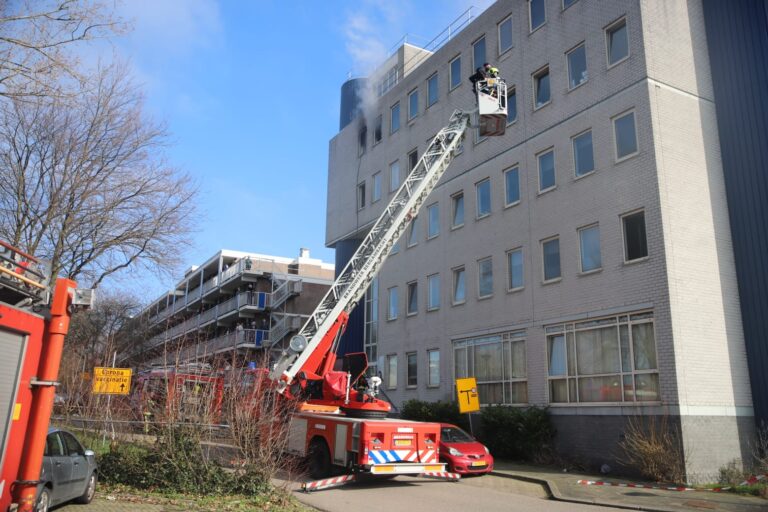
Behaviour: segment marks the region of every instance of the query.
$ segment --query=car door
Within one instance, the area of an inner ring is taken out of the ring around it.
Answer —
[[[89,464],[85,456],[85,450],[75,438],[68,432],[61,431],[59,433],[65,446],[65,449],[70,459],[72,468],[71,473],[68,499],[74,498],[80,496],[84,493],[89,475]]]
[[[45,477],[52,482],[51,504],[57,504],[68,499],[71,492],[71,485],[72,461],[67,453],[66,448],[59,435],[59,432],[53,432],[47,435],[44,457],[44,471],[47,473]]]

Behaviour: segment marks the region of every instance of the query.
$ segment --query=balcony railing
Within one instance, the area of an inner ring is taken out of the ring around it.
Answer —
[[[204,282],[202,288],[202,294],[204,295],[206,294],[218,285],[218,276],[213,276],[212,278]]]

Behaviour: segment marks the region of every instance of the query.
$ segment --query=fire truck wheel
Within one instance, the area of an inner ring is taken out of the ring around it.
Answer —
[[[41,491],[36,504],[35,512],[48,512],[50,505],[50,493],[49,489],[44,487]]]
[[[87,485],[85,489],[83,494],[74,501],[80,504],[89,504],[93,499],[95,494],[96,482],[96,475],[94,472],[90,477]]]
[[[325,441],[321,439],[315,439],[311,441],[309,449],[309,474],[314,479],[319,479],[324,478],[330,475],[331,465],[330,455]]]

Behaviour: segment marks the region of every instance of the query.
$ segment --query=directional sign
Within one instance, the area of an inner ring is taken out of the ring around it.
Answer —
[[[93,372],[92,381],[93,382],[92,393],[97,394],[118,394],[125,395],[129,394],[131,381],[132,371],[130,368],[121,368],[95,367]]]
[[[456,385],[459,405],[460,413],[466,413],[478,411],[480,410],[480,406],[479,397],[477,389],[476,379],[472,377],[470,378],[466,378],[456,379]]]

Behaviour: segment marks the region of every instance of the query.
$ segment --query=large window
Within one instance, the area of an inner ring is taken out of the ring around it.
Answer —
[[[372,280],[370,285],[366,292],[365,297],[364,322],[365,323],[364,336],[364,348],[368,361],[368,365],[370,369],[370,375],[376,375],[378,370],[377,365],[378,323],[379,315],[379,283],[378,276]]]
[[[555,162],[554,157],[554,150],[551,149],[537,155],[539,174],[539,192],[543,192],[553,188],[556,186]]]
[[[625,262],[642,259],[648,257],[648,252],[644,214],[644,210],[624,215],[622,219],[624,242],[624,254]]]
[[[453,269],[453,292],[452,303],[455,305],[464,303],[466,298],[465,277],[465,269],[464,266]]]
[[[515,87],[509,87],[507,90],[507,124],[513,123],[517,117],[516,92]]]
[[[398,315],[398,291],[397,287],[392,287],[388,289],[388,308],[387,319],[392,320],[397,319]]]
[[[375,202],[381,199],[382,187],[381,172],[378,172],[373,175],[372,198],[371,203]]]
[[[462,77],[461,72],[461,57],[457,55],[450,63],[450,88],[451,90],[461,84]]]
[[[409,227],[407,240],[406,247],[410,247],[414,246],[418,243],[419,235],[418,223],[417,218],[419,217],[414,217],[411,221]]]
[[[427,103],[427,108],[437,103],[439,94],[438,78],[438,74],[434,73],[427,81],[427,90],[428,94]]]
[[[463,192],[452,195],[452,228],[463,226],[464,222],[464,197]]]
[[[440,231],[439,216],[439,206],[438,202],[428,206],[427,209],[428,216],[427,238],[430,239],[438,236]]]
[[[512,48],[513,44],[512,23],[512,17],[510,16],[498,24],[498,35],[499,55]]]
[[[407,387],[413,387],[417,386],[417,352],[411,352],[406,354],[407,362]]]
[[[391,163],[389,167],[390,169],[390,192],[396,192],[400,185],[400,171],[399,160]]]
[[[523,263],[523,255],[522,248],[517,248],[507,252],[508,291],[513,291],[523,288],[524,284]]]
[[[532,75],[534,91],[534,109],[537,109],[546,105],[551,101],[550,82],[550,74],[548,65]]]
[[[505,206],[510,206],[516,204],[520,201],[519,168],[516,166],[509,169],[504,172],[505,184]]]
[[[544,282],[552,281],[561,277],[560,253],[559,238],[555,237],[542,242],[543,268],[543,276]]]
[[[569,89],[572,89],[587,81],[588,77],[587,69],[585,45],[582,43],[567,53],[568,72],[569,80]]]
[[[588,130],[572,138],[575,177],[581,177],[595,170],[592,137],[592,131]]]
[[[413,315],[418,313],[418,281],[414,281],[407,284],[407,315]]]
[[[414,119],[418,114],[419,99],[418,88],[409,93],[408,98],[408,120]]]
[[[393,134],[399,130],[400,126],[400,106],[399,102],[391,107],[390,114],[390,134]]]
[[[454,342],[455,378],[476,377],[478,385],[479,399],[482,404],[523,404],[528,403],[525,336],[525,331],[514,331],[495,335],[463,339]]]
[[[440,384],[440,353],[439,349],[427,350],[428,362],[428,387],[438,387]]]
[[[580,248],[580,258],[581,272],[589,272],[597,270],[601,268],[600,234],[599,224],[589,226],[578,229]]]
[[[486,179],[476,184],[476,217],[479,218],[487,216],[491,213],[491,186],[490,179]]]
[[[629,49],[627,32],[626,19],[624,18],[610,25],[606,30],[606,39],[608,66],[614,65],[626,59],[629,55]]]
[[[613,120],[616,157],[618,161],[638,153],[635,122],[635,116],[633,111],[617,116]]]
[[[548,353],[549,399],[550,403],[603,402],[628,402],[659,401],[659,384],[655,337],[652,312],[646,312],[546,327]]]
[[[545,0],[529,0],[529,7],[530,29],[532,32],[544,24],[546,20]]]
[[[486,54],[485,35],[473,43],[473,69],[483,66],[486,61],[487,63]]]
[[[493,277],[492,258],[488,257],[480,260],[478,260],[478,298],[483,298],[490,297],[493,293]]]
[[[436,310],[440,308],[440,297],[441,291],[440,282],[440,278],[439,274],[434,274],[427,277],[428,284],[428,294],[427,309],[431,311],[432,310]]]
[[[397,355],[388,355],[386,361],[386,367],[385,372],[386,384],[388,389],[395,389],[397,386]]]

